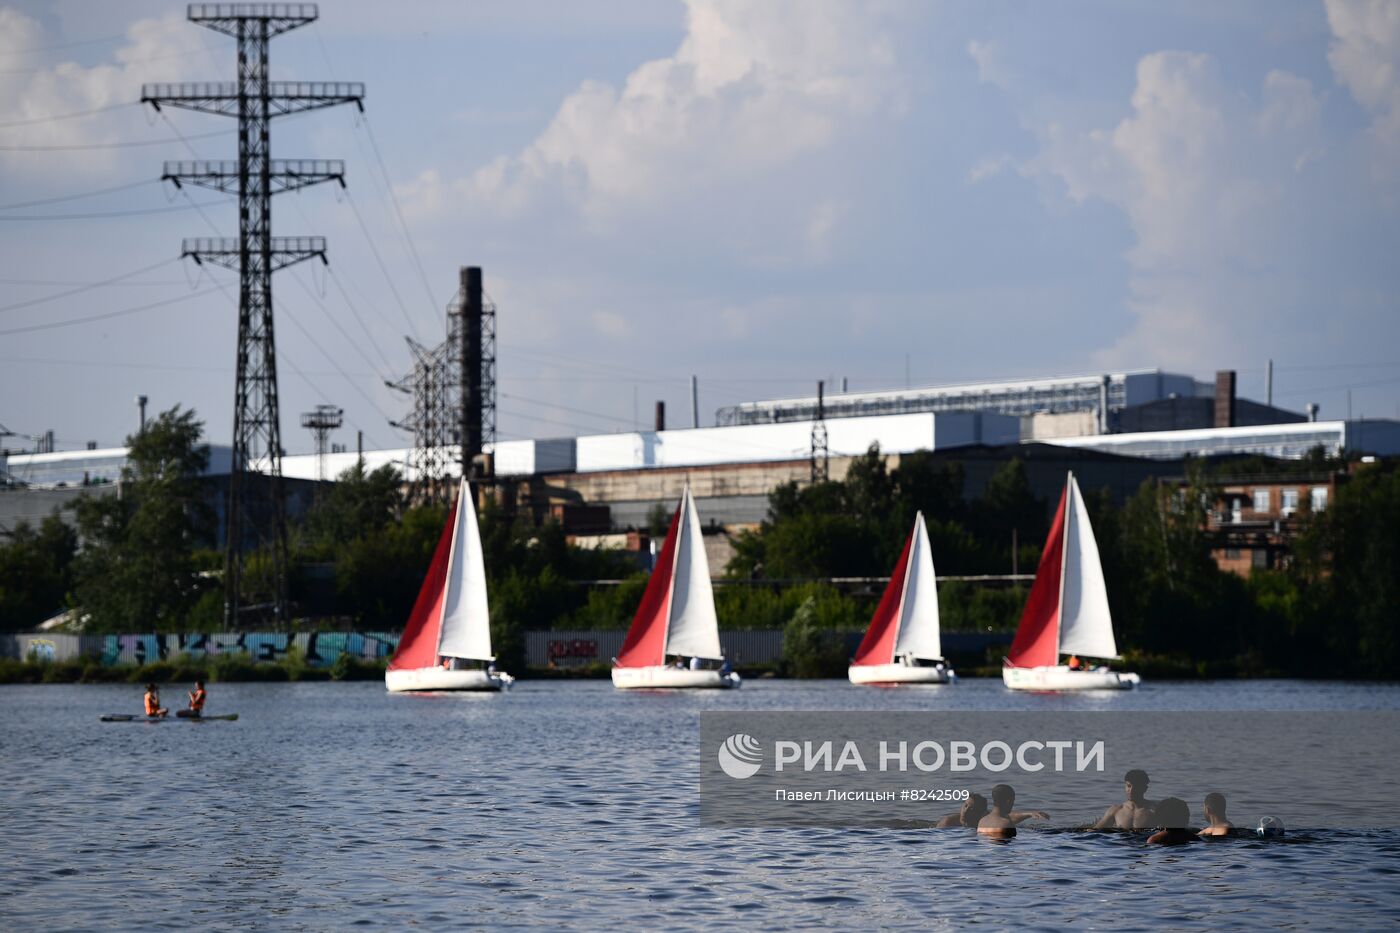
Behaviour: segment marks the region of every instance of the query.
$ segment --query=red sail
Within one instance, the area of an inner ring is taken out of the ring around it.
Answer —
[[[670,608],[674,557],[680,527],[681,511],[679,506],[671,521],[667,535],[639,607],[616,660],[617,666],[626,668],[664,665],[665,640]]]
[[[435,667],[439,662],[437,650],[448,566],[451,556],[453,534],[457,511],[455,504],[449,514],[432,559],[430,566],[394,655],[388,665],[388,670],[403,670]]]
[[[892,663],[897,635],[897,624],[914,533],[911,531],[870,625],[851,664],[858,666]]]
[[[1067,486],[1062,495],[1040,561],[1035,579],[1015,637],[1008,656],[1011,666],[1024,667],[1054,666],[1058,661],[1058,652],[1060,593],[1062,581],[1064,536]]]

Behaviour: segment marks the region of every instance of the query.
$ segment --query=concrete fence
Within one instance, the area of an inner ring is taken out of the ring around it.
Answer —
[[[342,654],[365,660],[387,659],[394,652],[400,635],[380,632],[246,633],[232,632],[203,634],[136,634],[84,635],[40,633],[0,635],[0,658],[63,661],[87,656],[105,665],[146,663],[184,656],[195,659],[226,655],[244,655],[256,661],[277,662],[295,647],[312,666],[330,666]],[[590,630],[526,631],[526,666],[533,668],[567,668],[609,662],[621,651],[625,630]],[[782,659],[783,641],[781,630],[736,630],[719,632],[723,654],[737,665],[774,663]],[[982,654],[990,646],[1010,644],[1011,632],[990,633],[943,633],[942,644],[947,654]],[[862,632],[843,632],[852,653],[859,642]]]

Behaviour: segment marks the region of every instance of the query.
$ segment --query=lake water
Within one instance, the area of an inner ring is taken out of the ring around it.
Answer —
[[[1368,929],[1400,923],[1400,830],[1308,832],[1277,843],[1242,839],[1172,848],[1147,847],[1139,837],[1029,830],[1002,846],[953,830],[709,829],[698,826],[698,713],[715,709],[983,709],[1309,710],[1400,709],[1400,686],[1277,681],[1150,685],[1136,692],[1072,697],[1015,696],[995,681],[968,680],[947,689],[870,690],[839,683],[758,680],[732,692],[618,693],[606,682],[522,682],[507,696],[388,696],[380,683],[212,684],[209,712],[239,712],[239,722],[100,724],[100,713],[139,711],[140,688],[109,686],[0,686],[0,925],[7,929],[342,929],[357,925],[433,928],[518,925],[741,928],[789,926],[923,928],[944,926],[1216,929],[1228,925]],[[164,694],[168,705],[184,695],[173,685]]]

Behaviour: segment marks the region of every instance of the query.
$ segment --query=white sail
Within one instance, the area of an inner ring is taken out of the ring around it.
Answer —
[[[918,512],[905,573],[905,584],[894,652],[896,658],[907,655],[923,659],[942,659],[940,636],[938,599],[934,567],[923,514]]]
[[[722,658],[711,581],[697,513],[688,486],[683,494],[677,538],[665,654],[711,659]]]
[[[489,610],[482,547],[470,485],[464,477],[460,486],[451,552],[443,601],[443,614],[439,637],[438,654],[445,657],[484,660],[492,659],[489,623]]]
[[[1071,474],[1068,480],[1060,618],[1059,653],[1082,655],[1095,658],[1118,658],[1117,651],[1098,548],[1085,506],[1077,483]]]

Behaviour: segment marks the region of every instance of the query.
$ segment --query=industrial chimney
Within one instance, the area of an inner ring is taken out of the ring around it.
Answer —
[[[660,432],[665,431],[665,404],[664,400],[657,400],[655,407],[655,431]]]
[[[1217,428],[1236,426],[1236,372],[1232,370],[1216,372],[1214,404],[1214,415],[1213,426]]]

